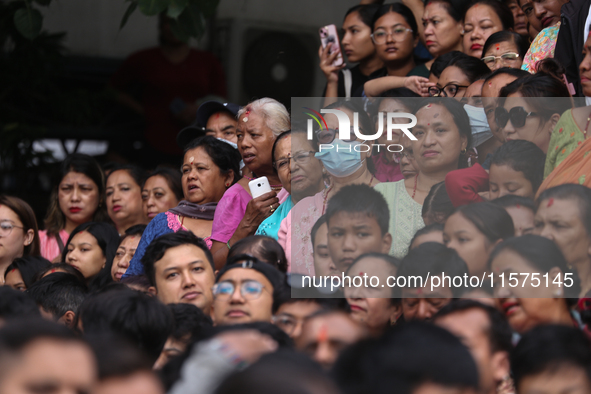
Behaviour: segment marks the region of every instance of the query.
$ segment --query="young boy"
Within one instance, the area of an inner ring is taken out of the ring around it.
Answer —
[[[388,232],[390,213],[383,195],[367,185],[350,185],[344,187],[335,194],[328,203],[326,214],[328,233],[328,247],[331,258],[338,272],[345,272],[357,257],[363,254],[372,252],[381,253],[389,253],[393,237]]]

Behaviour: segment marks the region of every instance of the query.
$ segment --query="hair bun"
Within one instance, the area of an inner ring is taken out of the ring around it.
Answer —
[[[536,67],[536,74],[545,74],[556,78],[563,82],[563,77],[565,73],[565,68],[556,60],[552,58],[547,58],[541,60],[537,62]]]

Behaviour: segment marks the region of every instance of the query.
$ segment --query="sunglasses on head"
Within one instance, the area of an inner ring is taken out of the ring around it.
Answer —
[[[534,112],[528,112],[522,107],[516,107],[512,108],[508,111],[502,107],[497,107],[495,110],[495,120],[498,127],[504,128],[507,124],[509,120],[515,128],[520,128],[524,126],[526,121],[527,117],[533,116],[537,116],[538,114]]]

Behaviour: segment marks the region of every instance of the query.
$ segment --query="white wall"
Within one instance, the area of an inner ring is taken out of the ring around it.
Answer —
[[[122,0],[54,0],[49,8],[38,7],[45,14],[44,29],[52,32],[67,31],[66,46],[72,54],[92,56],[118,57],[122,58],[139,49],[155,45],[157,41],[157,17],[145,17],[138,10],[130,17],[126,26],[119,31],[119,24],[129,3]],[[358,0],[220,0],[217,17],[221,19],[235,18],[265,22],[284,23],[309,27],[319,27],[330,23],[341,24],[346,9],[358,3]]]

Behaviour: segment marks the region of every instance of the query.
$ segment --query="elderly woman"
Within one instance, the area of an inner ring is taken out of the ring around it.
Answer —
[[[352,184],[365,184],[372,187],[380,183],[373,175],[373,167],[369,167],[369,159],[372,153],[355,147],[365,141],[355,136],[353,140],[347,141],[341,140],[337,131],[339,126],[338,118],[333,114],[325,114],[327,129],[315,131],[315,141],[322,144],[331,144],[337,148],[325,149],[315,155],[321,161],[329,175],[331,183],[330,187],[299,201],[281,223],[278,235],[278,241],[286,252],[287,258],[290,264],[290,272],[308,275],[313,275],[315,271],[313,259],[313,250],[310,235],[313,227],[317,220],[325,213],[328,202],[342,187]],[[345,113],[352,123],[356,112],[358,116],[359,131],[364,135],[372,135],[374,130],[368,115],[354,101],[339,101],[328,106],[327,109],[337,109]],[[348,150],[347,147],[353,147],[349,155],[344,156],[342,152]]]
[[[128,268],[124,276],[144,274],[141,259],[147,247],[155,238],[171,232],[186,231],[191,231],[199,237],[203,238],[209,247],[211,247],[212,224],[218,203],[226,191],[240,179],[239,171],[240,153],[228,143],[209,136],[204,136],[191,142],[186,146],[183,163],[181,168],[184,199],[178,206],[158,215],[150,222],[143,235]]]
[[[318,149],[316,143],[307,139],[306,130],[290,130],[279,135],[273,147],[272,152],[274,167],[284,188],[290,195],[271,216],[264,220],[257,230],[256,235],[265,235],[277,240],[281,222],[288,214],[294,205],[304,198],[320,192],[324,189],[323,168],[322,163],[314,156]]]
[[[243,159],[245,165],[252,173],[253,178],[244,176],[234,185],[228,189],[219,203],[214,216],[211,235],[212,245],[211,249],[217,270],[225,264],[228,252],[232,245],[238,241],[248,236],[253,235],[263,221],[274,212],[287,197],[288,193],[284,190],[277,174],[273,169],[272,150],[273,145],[278,135],[290,129],[290,118],[287,109],[279,102],[270,98],[263,98],[252,102],[239,111],[237,131],[238,149]],[[265,176],[269,181],[272,191],[253,199],[248,184],[251,180]]]

